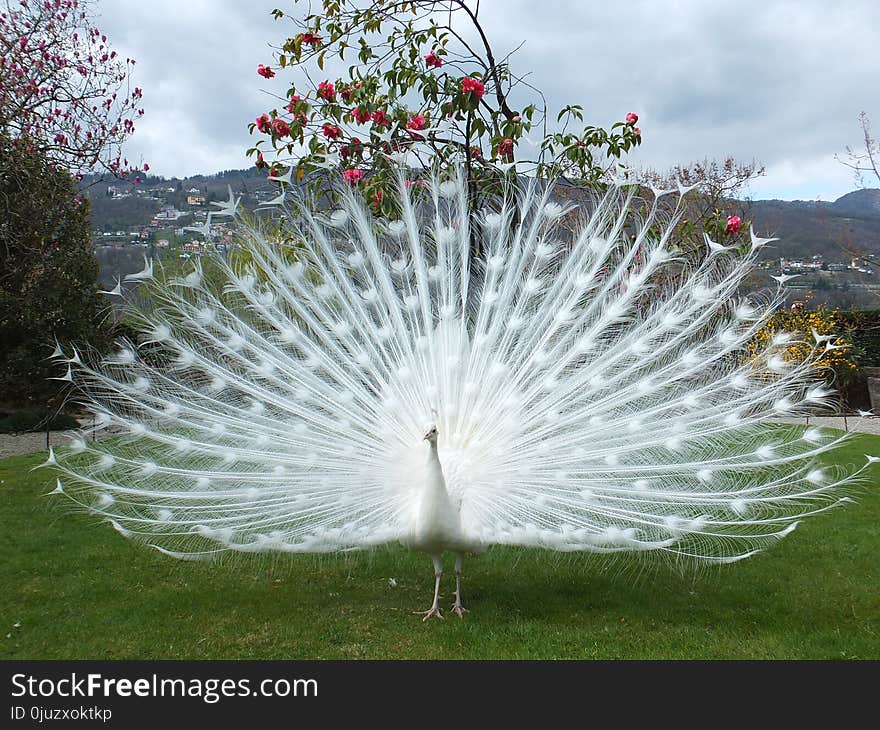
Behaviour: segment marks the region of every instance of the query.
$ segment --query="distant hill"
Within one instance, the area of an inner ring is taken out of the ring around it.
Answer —
[[[846,194],[833,202],[803,201],[759,200],[744,204],[745,211],[757,234],[779,238],[761,252],[761,258],[768,268],[759,279],[766,285],[771,284],[770,275],[779,273],[779,260],[808,262],[817,256],[832,268],[855,263],[865,271],[829,272],[825,271],[802,272],[799,278],[789,282],[789,301],[810,299],[811,306],[820,303],[846,308],[873,309],[880,307],[880,266],[864,262],[863,256],[872,261],[880,261],[880,189],[862,189]]]
[[[880,219],[880,189],[861,189],[846,194],[829,205],[837,215],[848,216],[855,218]]]
[[[766,268],[755,277],[758,286],[774,285],[769,275],[779,273],[778,261],[809,261],[815,256],[835,265],[850,264],[855,256],[868,256],[880,261],[880,189],[860,189],[847,194],[833,202],[765,200],[746,201],[741,206],[759,235],[779,238],[760,254]],[[97,243],[103,232],[129,231],[149,225],[154,216],[164,208],[172,207],[184,214],[174,226],[190,225],[197,220],[198,211],[212,210],[211,202],[227,199],[229,187],[242,198],[242,207],[251,211],[262,201],[277,193],[277,185],[268,182],[264,172],[252,167],[178,179],[146,176],[139,185],[116,181],[100,182],[87,188],[87,193],[92,200],[92,219]],[[806,275],[792,282],[791,299],[803,298],[807,289],[812,289],[813,301],[848,307],[873,308],[880,306],[880,269],[873,273],[858,272]],[[117,274],[137,270],[142,266],[142,254],[120,250],[120,242],[112,248],[99,244],[99,256],[102,266],[102,284],[109,285]],[[187,198],[192,194],[203,196],[205,201],[199,205],[188,205]],[[121,187],[131,194],[114,197]]]
[[[788,258],[808,258],[814,255],[822,255],[829,259],[849,257],[850,252],[880,256],[880,189],[863,189],[846,194],[834,202],[821,202],[762,200],[752,201],[748,208],[748,215],[760,235],[772,235],[780,238],[766,254]]]

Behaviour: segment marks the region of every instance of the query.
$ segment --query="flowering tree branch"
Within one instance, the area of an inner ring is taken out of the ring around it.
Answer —
[[[406,162],[418,167],[464,161],[472,194],[477,198],[492,193],[516,163],[530,163],[539,175],[565,176],[579,184],[592,185],[600,181],[622,155],[642,140],[633,115],[606,130],[589,124],[576,133],[567,129],[573,121],[584,121],[580,106],[565,107],[566,125],[561,134],[546,134],[548,109],[543,96],[509,68],[510,53],[499,60],[479,16],[479,4],[465,0],[321,0],[319,11],[293,20],[297,32],[276,48],[277,67],[300,69],[302,77],[276,97],[282,104],[258,116],[250,130],[261,137],[247,153],[256,157],[256,164],[279,176],[288,168],[299,178],[320,169],[363,169],[366,173],[350,183],[361,185],[378,212],[390,213],[392,204],[385,192],[396,163]],[[324,71],[326,59],[355,60],[345,76],[313,82],[310,71]],[[511,91],[520,84],[536,93],[536,100],[517,109],[511,101]],[[276,76],[270,65],[262,64],[257,71],[267,80]],[[529,136],[539,124],[542,138],[533,141]],[[282,10],[274,10],[275,19],[287,17]],[[265,160],[271,149],[275,159]]]
[[[0,131],[23,144],[28,151],[41,154],[52,164],[78,174],[100,169],[122,176],[132,168],[122,154],[122,144],[135,129],[135,122],[144,112],[139,106],[142,96],[141,88],[130,86],[130,72],[136,61],[129,58],[121,59],[101,31],[91,23],[88,0],[1,0],[0,5]]]

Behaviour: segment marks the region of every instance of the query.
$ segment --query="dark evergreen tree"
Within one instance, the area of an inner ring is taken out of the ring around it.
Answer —
[[[65,381],[49,380],[50,376],[59,375],[58,366],[47,360],[56,338],[60,343],[101,345],[107,341],[106,322],[107,304],[97,290],[98,265],[91,241],[88,200],[79,193],[74,176],[53,166],[38,153],[28,151],[28,142],[0,136],[0,402],[9,406],[42,406],[61,397]]]

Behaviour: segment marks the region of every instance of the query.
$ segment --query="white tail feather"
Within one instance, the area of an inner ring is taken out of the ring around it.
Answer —
[[[141,346],[127,345],[97,368],[75,362],[77,378],[105,425],[121,426],[129,435],[99,443],[77,440],[75,449],[49,458],[65,473],[65,491],[118,529],[174,557],[203,557],[221,550],[319,552],[365,547],[405,538],[412,526],[425,469],[424,425],[436,421],[443,473],[468,545],[510,544],[605,553],[656,550],[726,562],[742,559],[787,534],[801,518],[832,505],[847,476],[817,469],[814,462],[841,440],[761,423],[766,416],[795,415],[829,395],[813,381],[811,362],[790,362],[779,342],[751,361],[741,353],[775,306],[737,297],[740,286],[765,240],[752,236],[752,250],[740,256],[709,241],[710,253],[694,265],[674,254],[671,238],[679,212],[662,221],[656,199],[640,222],[630,214],[633,192],[610,191],[568,235],[566,212],[535,182],[474,217],[462,178],[428,185],[426,201],[417,205],[401,181],[399,220],[375,221],[355,194],[344,195],[341,209],[320,217],[304,205],[292,210],[288,247],[240,225],[241,267],[224,265],[224,291],[212,291],[200,270],[154,290],[158,305],[143,317],[146,335]],[[231,193],[215,215],[234,215],[238,202]],[[471,258],[474,239],[484,252],[474,267]]]

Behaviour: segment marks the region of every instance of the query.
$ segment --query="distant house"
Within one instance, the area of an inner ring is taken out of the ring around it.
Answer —
[[[186,200],[188,205],[195,206],[200,206],[204,205],[206,201],[205,196],[198,194],[192,194],[188,195]]]
[[[186,214],[172,207],[167,207],[154,215],[154,219],[161,221],[174,221]]]
[[[183,251],[197,254],[202,256],[206,251],[206,246],[205,242],[201,241],[194,241],[185,243],[181,247]]]

